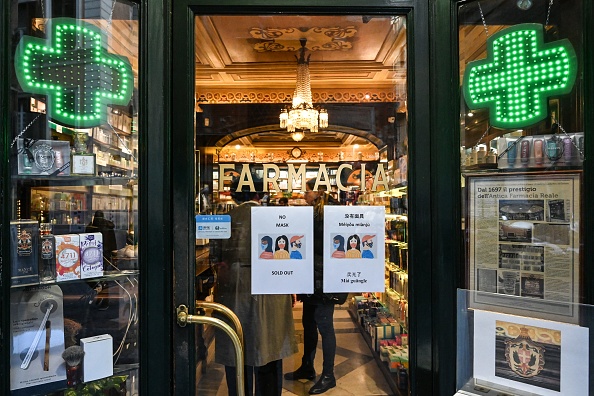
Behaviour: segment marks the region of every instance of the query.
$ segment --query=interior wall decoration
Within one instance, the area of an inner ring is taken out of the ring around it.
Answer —
[[[292,52],[300,50],[300,38],[307,37],[310,44],[306,48],[311,51],[342,51],[351,49],[353,44],[348,39],[353,38],[357,32],[356,26],[348,26],[344,27],[336,26],[334,27],[314,27],[307,29],[295,27],[291,28],[265,28],[255,27],[249,30],[252,37],[265,41],[254,44],[253,49],[258,52],[275,51],[288,51]]]
[[[487,58],[469,63],[465,71],[463,83],[464,96],[469,109],[489,108],[489,123],[495,127],[508,129],[527,127],[544,119],[547,115],[547,98],[569,93],[573,88],[577,73],[577,60],[575,52],[569,40],[564,39],[548,43],[544,43],[544,26],[539,24],[521,24],[501,30],[487,39]]]
[[[15,56],[15,70],[20,85],[25,92],[48,95],[47,114],[55,121],[65,125],[86,128],[98,126],[107,121],[107,105],[128,105],[132,96],[134,82],[132,68],[127,58],[107,52],[106,40],[101,30],[93,25],[72,18],[57,18],[48,21],[46,27],[48,40],[24,35],[20,40]]]

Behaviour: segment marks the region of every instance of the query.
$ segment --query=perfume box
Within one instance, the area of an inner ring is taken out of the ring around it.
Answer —
[[[96,233],[83,233],[79,234],[80,240],[79,246],[80,250],[80,260],[81,278],[83,279],[103,276],[103,247],[102,234],[98,232]]]
[[[10,228],[11,270],[11,285],[30,285],[39,283],[39,274],[38,270],[39,266],[39,235],[38,222],[34,220],[14,220],[10,222]]]
[[[80,279],[80,239],[78,234],[67,234],[63,235],[55,235],[56,253],[56,265],[57,281],[64,281]]]
[[[69,141],[35,139],[27,138],[23,139],[21,138],[17,140],[18,166],[18,175],[37,175],[60,176],[70,175],[70,146]]]
[[[83,360],[83,381],[86,382],[108,377],[113,375],[113,340],[111,335],[106,334],[80,339],[80,343],[85,353]]]

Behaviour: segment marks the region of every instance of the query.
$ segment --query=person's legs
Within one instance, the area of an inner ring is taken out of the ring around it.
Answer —
[[[334,364],[336,349],[336,338],[333,323],[334,304],[324,304],[316,307],[314,318],[320,333],[322,339],[323,361],[323,370],[322,374],[333,375],[334,371]]]
[[[314,318],[322,338],[323,362],[323,372],[319,379],[309,391],[309,394],[321,394],[336,386],[336,381],[334,375],[334,364],[336,349],[336,338],[333,325],[334,304],[324,304],[316,307]]]
[[[255,375],[255,396],[281,396],[282,390],[282,360],[275,360],[263,366],[257,367],[254,369]]]
[[[237,371],[235,366],[225,366],[225,372],[228,391],[229,396],[237,396],[237,378],[236,380]],[[254,367],[245,365],[244,368],[244,391],[246,396],[253,396],[253,387]]]
[[[303,303],[303,311],[302,322],[304,330],[304,352],[302,362],[304,364],[308,363],[313,364],[315,357],[318,340],[318,329],[315,317],[318,305]]]
[[[303,309],[302,322],[304,329],[304,352],[301,366],[296,371],[285,374],[284,377],[287,380],[291,380],[306,379],[311,380],[315,379],[316,375],[313,364],[315,356],[318,339],[318,332],[314,316],[317,305],[314,305],[303,302]]]

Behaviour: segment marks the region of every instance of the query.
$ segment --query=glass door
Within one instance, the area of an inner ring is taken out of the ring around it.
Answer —
[[[139,371],[138,327],[139,323],[138,194],[138,143],[141,132],[138,127],[137,83],[139,72],[139,6],[125,1],[116,1],[99,4],[93,1],[36,2],[12,2],[10,27],[2,26],[12,35],[11,60],[11,88],[9,100],[10,127],[8,131],[10,180],[8,201],[10,224],[4,228],[8,233],[10,256],[4,260],[10,283],[10,343],[10,395],[81,394],[136,394]]]
[[[194,73],[193,111],[195,128],[195,235],[188,258],[195,253],[195,274],[190,266],[187,276],[195,276],[195,307],[187,307],[196,316],[218,319],[235,331],[239,327],[217,303],[235,313],[241,326],[240,337],[244,367],[238,371],[234,345],[219,323],[198,324],[195,330],[196,395],[236,394],[238,379],[245,394],[297,395],[316,394],[409,394],[408,334],[408,212],[407,21],[405,16],[323,15],[197,15],[192,22]]]

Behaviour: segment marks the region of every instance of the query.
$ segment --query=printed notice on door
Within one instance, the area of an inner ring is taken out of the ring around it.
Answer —
[[[252,294],[295,294],[300,293],[313,294],[313,207],[278,207],[253,207],[251,215],[252,221],[251,227],[252,289]]]
[[[383,292],[385,288],[385,271],[384,266],[385,258],[384,254],[385,248],[385,208],[381,206],[325,206],[324,211],[324,251],[323,288],[324,292]]]
[[[469,274],[470,289],[494,294],[478,293],[482,302],[507,307],[505,303],[498,301],[497,295],[524,297],[513,304],[518,311],[529,310],[544,312],[552,315],[575,316],[573,303],[579,302],[579,249],[580,209],[579,193],[580,179],[577,174],[509,175],[467,177],[468,194]]]

